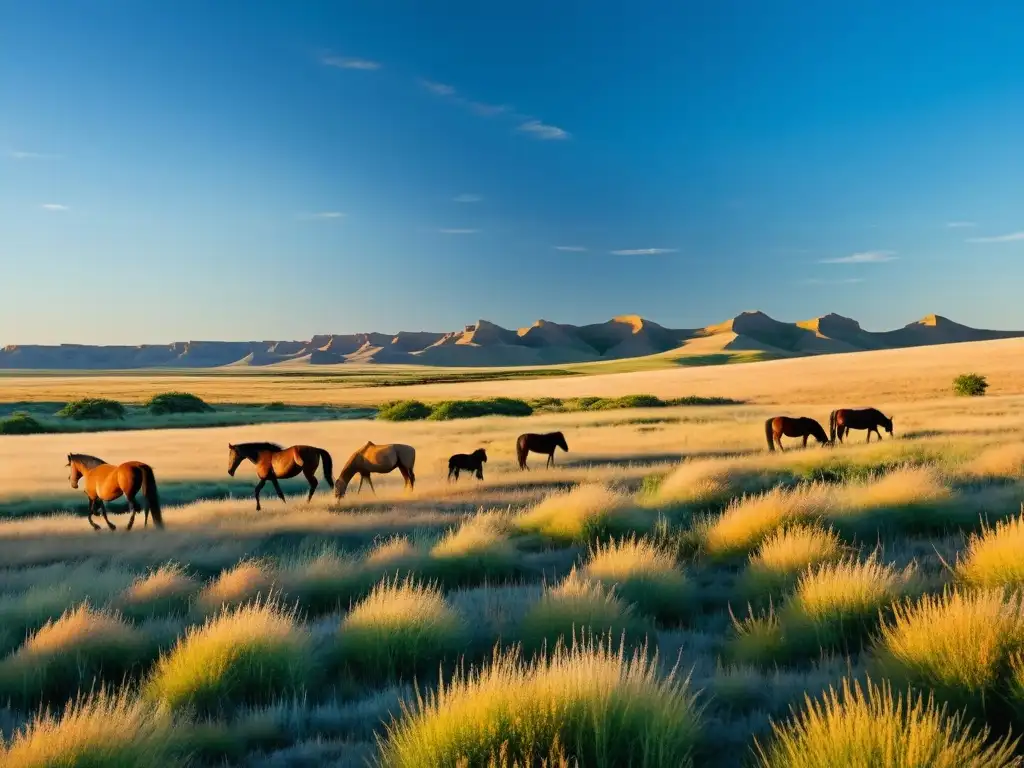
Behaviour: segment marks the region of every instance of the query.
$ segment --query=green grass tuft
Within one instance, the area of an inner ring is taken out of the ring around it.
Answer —
[[[157,415],[189,413],[200,413],[211,412],[215,409],[197,396],[189,393],[181,392],[168,392],[155,395],[146,403],[146,407],[152,414]]]
[[[125,407],[119,402],[114,400],[102,398],[84,398],[66,404],[61,410],[56,413],[57,417],[79,420],[119,420],[125,417]]]

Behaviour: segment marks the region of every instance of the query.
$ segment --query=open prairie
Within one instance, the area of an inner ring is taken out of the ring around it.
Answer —
[[[396,423],[363,419],[196,428],[0,437],[0,722],[3,765],[502,766],[756,766],[880,764],[883,756],[912,749],[923,765],[1016,766],[1024,717],[1024,517],[1024,347],[1010,341],[716,367],[372,388],[265,375],[4,377],[3,399],[56,401],[90,394],[139,401],[159,390],[188,389],[213,401],[370,404],[400,398],[526,397],[635,394],[724,396],[743,403]],[[336,500],[325,482],[307,505],[304,482],[285,481],[286,504],[265,489],[261,513],[255,510],[251,464],[227,477],[227,444],[254,440],[313,444],[332,452],[336,476],[350,453],[370,440],[415,445],[417,486],[406,492],[396,471]],[[124,527],[125,514],[110,515],[118,530],[92,532],[81,513],[85,496],[68,488],[68,452],[151,463],[162,492],[164,529]],[[831,448],[784,437],[785,452],[767,452],[764,420],[778,414],[813,416],[827,428],[830,409],[874,404],[893,417],[895,437],[865,445],[864,431]],[[563,431],[569,447],[545,470],[543,455],[530,454],[528,473],[517,469],[514,446],[520,432]],[[447,483],[448,456],[485,447],[484,478]],[[952,398],[951,378],[975,369],[992,384],[986,397]]]

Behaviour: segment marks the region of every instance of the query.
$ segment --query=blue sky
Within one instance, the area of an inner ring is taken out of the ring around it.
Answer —
[[[312,333],[456,328],[482,317],[513,327],[541,318],[581,324],[635,312],[672,327],[696,327],[757,307],[785,321],[839,311],[875,330],[899,326],[934,311],[975,326],[1024,329],[1020,288],[1024,265],[1024,5],[1010,2],[615,2],[267,2],[6,0],[0,13],[0,343],[134,343],[194,339],[308,338]]]

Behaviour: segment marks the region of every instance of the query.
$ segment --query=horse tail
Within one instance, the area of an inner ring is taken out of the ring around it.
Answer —
[[[836,438],[837,424],[837,411],[833,410],[830,415],[829,424],[830,422],[830,440],[833,444]]]
[[[775,451],[773,431],[773,418],[768,418],[765,423],[765,432],[768,446],[770,453]]]
[[[154,474],[151,467],[148,465],[144,464],[139,467],[142,473],[142,485],[141,489],[154,522],[157,527],[163,528],[161,509],[157,486]]]
[[[323,472],[326,482],[333,488],[334,484],[333,471],[333,461],[331,456],[327,450],[318,447],[317,451],[318,451],[323,464]]]
[[[524,467],[526,458],[528,452],[527,447],[527,439],[525,435],[522,435],[517,439],[516,448],[517,457],[520,468]]]

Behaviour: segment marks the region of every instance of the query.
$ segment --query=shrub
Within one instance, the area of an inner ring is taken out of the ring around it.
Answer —
[[[389,725],[381,741],[379,763],[387,768],[409,768],[422,766],[495,765],[575,764],[603,768],[618,766],[690,768],[693,764],[693,750],[700,731],[700,715],[687,681],[677,677],[674,670],[664,678],[657,673],[657,656],[650,660],[642,648],[627,658],[623,649],[591,641],[557,649],[526,664],[514,652],[498,655],[483,670],[460,674],[405,709],[402,717]]]
[[[997,523],[994,529],[985,527],[980,535],[971,533],[964,556],[958,560],[954,570],[958,580],[974,586],[985,587],[1009,586],[1015,588],[1024,587],[1024,513],[1008,520]]]
[[[212,412],[214,409],[200,398],[190,393],[178,392],[168,392],[153,396],[146,404],[147,409],[154,415]]]
[[[371,682],[404,678],[436,668],[437,664],[446,659],[453,660],[464,643],[464,624],[436,586],[419,583],[407,577],[403,582],[385,580],[377,585],[366,599],[354,606],[341,622],[335,644],[335,657],[351,676]]]
[[[69,418],[77,420],[119,420],[124,418],[126,408],[119,402],[114,400],[102,398],[86,398],[67,403],[56,415],[62,418]]]
[[[199,591],[199,584],[180,564],[169,563],[139,578],[115,600],[115,605],[125,614],[138,618],[144,618],[185,612],[191,598]]]
[[[629,498],[600,483],[591,483],[577,486],[571,490],[552,493],[532,508],[519,515],[513,524],[522,531],[540,534],[559,542],[568,543],[574,542],[585,543],[610,535],[627,533],[643,528],[651,527],[652,523],[641,510],[633,508]]]
[[[90,768],[102,766],[116,766],[120,768],[184,768],[188,761],[176,752],[173,736],[173,722],[158,707],[131,697],[127,688],[116,694],[101,689],[98,693],[68,703],[59,717],[45,711],[20,730],[5,744],[0,743],[0,764],[22,768]]]
[[[492,415],[521,417],[530,415],[534,412],[532,408],[525,400],[501,397],[482,400],[455,400],[439,402],[433,406],[429,419],[435,421],[480,417]]]
[[[798,524],[781,529],[768,536],[755,553],[750,556],[750,561],[743,579],[744,591],[752,595],[762,595],[787,588],[793,584],[800,573],[813,566],[838,558],[843,552],[842,542],[834,531],[815,525]]]
[[[1017,742],[1006,737],[990,742],[987,726],[973,733],[969,724],[964,724],[959,713],[949,717],[944,707],[937,709],[931,696],[926,700],[893,695],[888,681],[876,686],[868,679],[866,695],[859,683],[844,678],[840,694],[830,687],[820,703],[806,696],[803,711],[794,712],[789,722],[781,726],[772,723],[774,737],[766,749],[758,742],[755,747],[759,764],[765,768],[830,768],[853,765],[899,768],[914,766],[942,766],[946,768],[969,765],[973,768],[1006,768],[1021,764],[1014,754]]]
[[[15,412],[10,416],[0,420],[0,435],[20,435],[43,434],[51,431],[32,416],[25,412]]]
[[[546,590],[539,601],[529,609],[520,626],[524,648],[531,650],[554,646],[558,641],[569,642],[577,632],[584,630],[597,634],[606,634],[617,637],[625,633],[631,641],[640,639],[649,629],[647,622],[635,615],[633,607],[616,595],[614,588],[605,587],[602,583],[587,578],[574,568],[558,586]]]
[[[383,404],[378,410],[376,418],[391,421],[405,421],[422,420],[431,415],[431,408],[422,402],[415,400],[405,400],[401,401],[394,401]]]
[[[956,396],[966,396],[975,397],[984,395],[989,385],[985,377],[976,373],[968,373],[957,376],[953,382],[953,390]]]
[[[36,632],[12,655],[0,662],[0,692],[3,698],[12,697],[28,704],[57,697],[63,699],[74,694],[81,687],[88,687],[95,677],[110,676],[119,678],[132,667],[141,662],[149,649],[147,639],[141,632],[114,613],[93,610],[86,603],[66,612],[57,620],[48,622]]]
[[[169,653],[161,657],[145,687],[146,698],[178,708],[192,706],[203,712],[213,712],[230,705],[260,704],[301,692],[310,671],[310,640],[307,630],[298,625],[293,614],[285,612],[274,602],[257,602],[220,613],[200,627],[192,627]]]
[[[934,690],[937,696],[959,708],[967,705],[984,712],[987,701],[998,701],[998,694],[1005,693],[1004,675],[1013,657],[1024,648],[1024,598],[1021,594],[1006,594],[1002,589],[989,589],[970,592],[946,589],[942,595],[925,595],[918,602],[898,605],[891,620],[883,623],[874,663],[891,680]]]
[[[583,571],[584,577],[598,581],[608,588],[615,587],[617,594],[643,612],[664,621],[676,620],[690,613],[694,596],[684,573],[677,567],[674,555],[658,547],[648,540],[632,536],[627,539],[613,540],[603,547],[600,543],[590,550],[590,557]]]

